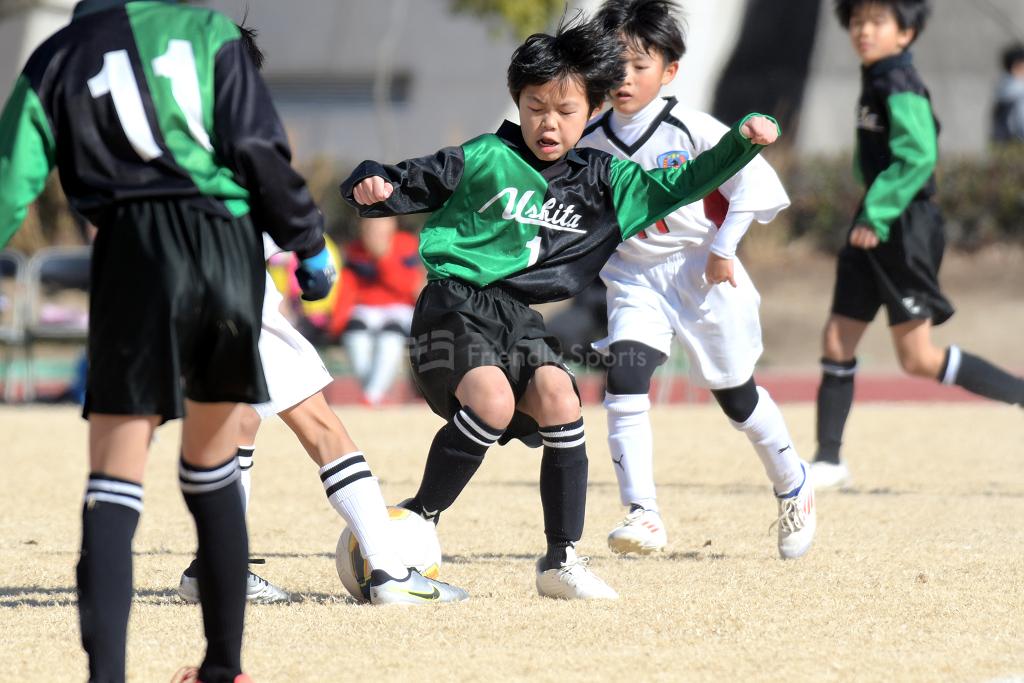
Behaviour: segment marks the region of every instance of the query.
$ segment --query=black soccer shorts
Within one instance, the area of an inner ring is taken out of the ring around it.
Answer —
[[[461,407],[454,393],[463,376],[475,367],[498,366],[507,377],[517,403],[522,398],[536,369],[545,365],[554,365],[566,371],[572,380],[574,389],[579,394],[573,375],[563,362],[558,339],[546,331],[542,316],[507,292],[496,287],[479,289],[455,279],[429,281],[418,299],[413,317],[410,346],[410,357],[414,380],[434,413],[449,421]],[[536,422],[518,411],[499,443],[518,437],[530,446],[540,446]]]
[[[88,351],[88,377],[84,414],[159,415],[164,421],[183,416],[185,398],[199,402],[261,403],[269,399],[258,350],[265,279],[265,267],[261,237],[248,218],[229,219],[207,214],[176,201],[139,201],[118,205],[102,218],[93,250]]]
[[[939,325],[951,317],[955,309],[940,289],[938,275],[945,246],[943,221],[940,210],[929,200],[915,200],[891,226],[889,239],[872,249],[866,250],[846,244],[839,252],[832,308],[834,314],[866,322],[872,321],[880,307],[885,306],[890,326],[916,320],[931,320],[934,325]]]

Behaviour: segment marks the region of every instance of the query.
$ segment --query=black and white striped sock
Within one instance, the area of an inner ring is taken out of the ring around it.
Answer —
[[[588,467],[583,418],[570,423],[539,428],[544,446],[540,472],[540,490],[548,549],[544,568],[556,567],[566,560],[567,549],[581,539],[584,523]]]
[[[126,632],[132,597],[132,540],[143,506],[143,490],[139,483],[92,472],[88,481],[82,513],[83,524],[81,554],[76,568],[81,635],[83,646],[89,657],[90,680],[125,680],[125,662]]]
[[[438,431],[431,445],[420,486],[414,500],[421,508],[425,517],[436,521],[438,515],[452,505],[479,467],[487,451],[500,437],[503,431],[487,424],[468,406],[464,406],[454,415],[452,420]]]
[[[840,462],[840,450],[844,428],[852,405],[854,394],[854,382],[857,369],[856,359],[849,361],[833,361],[826,358],[821,358],[822,376],[817,395],[817,416],[816,431],[818,444],[815,460],[837,464]]]
[[[121,505],[133,510],[140,516],[143,510],[143,490],[141,484],[118,478],[96,473],[91,473],[88,481],[84,502],[87,507],[96,502],[101,502]]]
[[[954,344],[947,348],[943,365],[938,377],[939,381],[947,385],[955,384],[977,395],[1015,405],[1024,405],[1024,379],[1015,376],[979,357],[964,351]]]
[[[407,569],[400,560],[391,530],[389,517],[378,481],[373,475],[361,452],[356,451],[345,455],[321,467],[319,473],[329,502],[352,530],[371,569],[379,569],[398,579],[407,575]]]
[[[198,538],[197,573],[205,633],[208,645],[207,653],[199,672],[199,680],[231,680],[241,672],[240,657],[246,596],[246,580],[248,568],[248,541],[238,458],[234,454],[226,461],[213,467],[204,468],[189,464],[182,458],[179,462],[179,482],[187,505],[195,520]]]

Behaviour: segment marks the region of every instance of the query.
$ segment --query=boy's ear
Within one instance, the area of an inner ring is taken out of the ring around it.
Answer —
[[[679,67],[679,61],[673,61],[666,66],[663,72],[661,80],[661,85],[666,85],[672,82],[677,74]]]
[[[898,43],[901,48],[905,49],[911,45],[916,37],[916,31],[912,28],[908,28],[899,32]]]

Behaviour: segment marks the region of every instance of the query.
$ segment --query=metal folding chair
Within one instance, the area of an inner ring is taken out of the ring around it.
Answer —
[[[41,249],[29,260],[26,271],[25,341],[26,375],[24,397],[27,402],[35,399],[34,347],[37,342],[83,345],[87,339],[88,297],[84,294],[88,292],[90,274],[91,246],[75,247],[54,247]]]
[[[4,400],[9,403],[14,401],[16,394],[14,359],[16,352],[23,352],[25,340],[24,315],[24,301],[26,290],[26,258],[20,253],[13,250],[0,251],[0,345],[3,349],[4,385]]]

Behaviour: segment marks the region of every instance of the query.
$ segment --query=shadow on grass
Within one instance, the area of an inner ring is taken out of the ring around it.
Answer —
[[[52,607],[73,606],[77,604],[77,590],[73,587],[21,586],[0,586],[0,608],[37,607]],[[170,587],[165,589],[136,589],[133,601],[145,604],[159,604],[180,603],[176,591]],[[37,596],[50,596],[49,598]]]
[[[19,586],[0,586],[0,608],[39,607],[45,608],[60,607],[75,607],[77,603],[77,594],[75,587]],[[302,592],[293,594],[293,602],[273,605],[249,605],[246,609],[270,607],[274,608],[303,603],[356,605],[361,603],[343,593]],[[163,589],[138,589],[134,591],[133,603],[138,604],[169,606],[181,606],[189,604],[181,600],[173,588]]]

